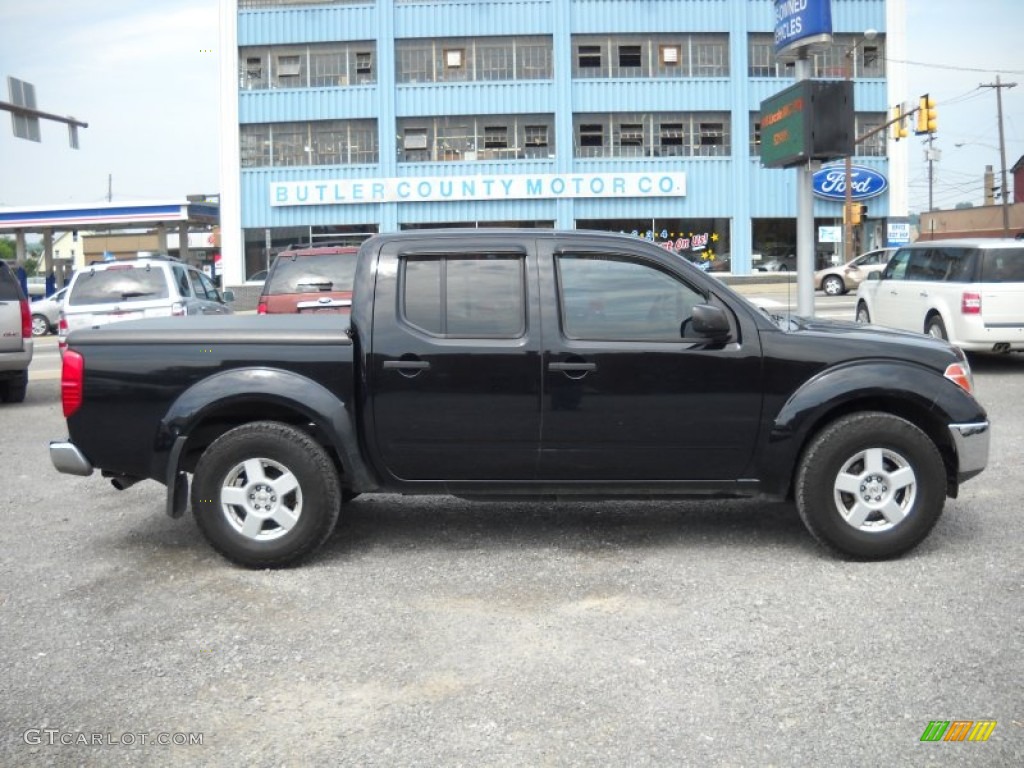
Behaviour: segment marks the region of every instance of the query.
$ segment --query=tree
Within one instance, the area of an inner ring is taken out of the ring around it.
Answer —
[[[16,244],[13,238],[4,236],[0,238],[0,259],[13,262],[16,257]]]

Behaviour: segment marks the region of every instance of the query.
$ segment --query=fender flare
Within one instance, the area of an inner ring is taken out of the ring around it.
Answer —
[[[350,478],[353,489],[360,492],[374,489],[380,484],[363,461],[360,451],[352,404],[341,399],[321,384],[294,372],[270,367],[247,367],[223,371],[204,378],[185,390],[171,405],[158,427],[152,477],[164,479],[168,490],[167,511],[176,510],[174,496],[181,491],[177,478],[184,473],[178,468],[189,438],[197,424],[219,409],[243,403],[276,403],[302,414],[321,428],[329,435],[341,462]],[[260,420],[257,413],[252,420]]]
[[[827,369],[809,380],[793,393],[779,411],[770,427],[767,446],[758,474],[766,484],[782,493],[787,492],[801,453],[808,440],[830,413],[855,411],[857,402],[871,403],[870,407],[885,410],[887,404],[895,414],[908,411],[928,415],[927,423],[917,423],[942,448],[948,440],[947,425],[951,423],[970,423],[979,419],[980,407],[974,400],[934,369],[908,362],[869,359],[855,361]]]

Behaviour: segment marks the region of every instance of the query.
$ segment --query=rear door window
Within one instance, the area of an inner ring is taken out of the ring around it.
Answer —
[[[453,256],[403,259],[401,295],[403,320],[410,325],[435,336],[465,338],[517,338],[525,332],[525,289],[523,257],[501,254]]]
[[[278,256],[271,270],[264,293],[277,294],[304,293],[326,291],[352,291],[357,261],[355,253],[323,254],[299,256],[285,253]]]
[[[163,270],[146,267],[124,266],[116,266],[102,270],[81,272],[72,289],[67,301],[67,305],[91,305],[165,299],[169,296],[167,281]]]

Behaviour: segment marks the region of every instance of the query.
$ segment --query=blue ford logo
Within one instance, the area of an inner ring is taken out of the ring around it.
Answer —
[[[813,193],[817,196],[826,199],[844,201],[846,194],[846,175],[844,166],[828,166],[819,170],[813,176],[812,185]],[[886,177],[873,169],[863,166],[853,165],[851,169],[851,199],[860,200],[871,198],[881,194],[886,190],[888,185]]]

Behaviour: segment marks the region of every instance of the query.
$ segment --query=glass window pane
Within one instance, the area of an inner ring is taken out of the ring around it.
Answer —
[[[442,263],[440,259],[409,259],[405,261],[403,288],[403,317],[410,324],[427,332],[439,335],[443,333],[442,313],[441,268]]]
[[[649,265],[618,257],[590,255],[565,255],[558,258],[559,291],[563,331],[568,338],[584,340],[599,340],[680,342],[682,324],[691,317],[693,307],[706,301],[703,296],[673,276]]]
[[[513,338],[521,335],[525,328],[525,319],[522,259],[513,257],[487,255],[487,256],[448,259],[446,282],[447,335],[461,337],[498,337]]]

